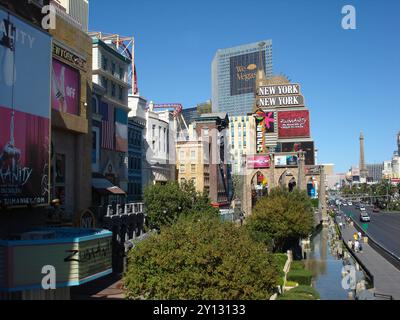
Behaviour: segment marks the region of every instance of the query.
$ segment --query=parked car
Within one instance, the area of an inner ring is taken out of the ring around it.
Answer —
[[[360,221],[363,222],[370,222],[371,220],[371,219],[368,213],[366,212],[361,212],[360,215]]]
[[[366,208],[364,207],[360,207],[360,211],[362,212],[366,212]]]
[[[348,205],[351,206],[354,204],[352,202],[348,202]]]
[[[374,213],[379,213],[380,211],[380,209],[378,207],[374,207],[373,210]]]

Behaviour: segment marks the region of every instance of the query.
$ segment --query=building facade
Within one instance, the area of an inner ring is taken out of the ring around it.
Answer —
[[[187,108],[182,111],[182,115],[185,120],[185,121],[188,126],[195,121],[195,119],[199,117],[202,114],[208,113],[212,113],[212,106],[211,101],[209,101],[199,104],[195,107],[189,108]]]
[[[367,164],[366,167],[368,171],[368,177],[371,181],[372,182],[379,182],[382,180],[384,168],[384,164],[383,163],[380,163],[376,164]]]
[[[130,117],[128,124],[128,146],[129,150],[128,167],[128,192],[127,190],[128,198],[128,202],[143,202],[143,183],[142,179],[143,173],[143,164],[144,136],[146,124],[143,118],[135,117]]]
[[[122,191],[112,201],[122,202],[121,197],[117,197],[128,190],[128,115],[129,111],[128,104],[128,92],[130,85],[128,82],[128,69],[131,62],[128,58],[119,53],[116,47],[111,43],[107,43],[96,37],[92,37],[93,49],[93,65],[92,63],[93,75],[94,93],[92,97],[93,111],[93,115],[92,166],[93,172],[102,176],[115,186],[119,187]]]
[[[189,147],[190,153],[190,159],[200,158],[203,159],[196,167],[192,166],[194,160],[190,160],[190,174],[192,174],[192,170],[198,172],[200,184],[204,182],[203,190],[207,191],[209,188],[209,196],[213,206],[222,209],[229,208],[232,200],[232,187],[231,170],[229,162],[228,143],[228,136],[229,118],[226,113],[213,113],[209,114],[203,114],[197,118],[193,125],[194,137],[200,137],[201,144],[197,142],[199,138],[194,139],[194,143],[191,147],[192,142],[184,143],[179,148],[181,152]],[[189,163],[180,163],[180,166],[184,167],[186,172],[189,172]],[[186,151],[185,158],[188,158],[188,151]],[[189,178],[182,173],[182,178]],[[203,177],[200,176],[203,171]]]
[[[31,39],[30,44],[26,41],[17,41],[11,47],[8,34],[1,34],[0,56],[7,55],[15,49],[14,72],[18,77],[9,78],[10,74],[0,80],[0,105],[8,106],[7,102],[1,100],[11,94],[11,87],[16,100],[11,117],[7,116],[8,111],[1,108],[0,122],[9,119],[12,124],[9,132],[1,122],[0,137],[1,153],[0,166],[1,172],[8,166],[12,170],[18,167],[29,174],[10,182],[0,182],[0,211],[7,210],[7,214],[0,213],[0,299],[14,299],[19,300],[70,299],[70,287],[75,287],[111,273],[111,233],[104,230],[95,230],[85,225],[83,217],[91,214],[91,144],[92,50],[91,40],[75,21],[67,16],[64,10],[57,7],[56,14],[57,28],[49,31],[41,30],[41,6],[39,2],[25,1],[11,1],[4,10],[0,5],[0,22],[16,27],[14,31]],[[53,265],[56,270],[57,290],[43,290],[43,266]],[[69,261],[65,257],[65,252],[93,251],[95,247],[102,255],[93,255],[90,259]],[[11,138],[3,150],[3,138]],[[3,59],[1,66],[8,65]],[[18,206],[9,205],[10,201]]]
[[[65,8],[67,14],[74,19],[79,23],[83,31],[86,32],[88,31],[88,25],[89,19],[88,21],[89,13],[89,0],[53,0],[52,3],[58,3]]]
[[[230,48],[217,50],[212,62],[212,106],[213,112],[224,112],[229,114],[229,116],[244,116],[253,111],[253,107],[255,100],[255,82],[257,69],[262,65],[262,69],[265,71],[267,78],[272,76],[273,72],[272,67],[272,40],[265,40],[265,41],[238,46]]]
[[[229,141],[230,159],[231,166],[233,174],[238,175],[243,174],[243,167],[245,164],[245,159],[248,151],[251,150],[251,144],[255,141],[253,141],[251,133],[255,131],[255,124],[254,117],[246,116],[234,116],[230,118],[228,140]]]

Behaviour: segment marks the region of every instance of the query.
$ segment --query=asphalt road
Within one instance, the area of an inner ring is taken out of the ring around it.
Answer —
[[[367,207],[366,210],[369,214],[371,218],[371,222],[368,223],[368,227],[367,234],[377,242],[393,253],[398,257],[400,257],[400,213],[387,213],[383,212],[377,213],[373,213],[371,207]],[[360,227],[365,223],[360,221],[360,211],[353,206],[341,207],[342,211],[347,214],[352,213],[355,221]]]

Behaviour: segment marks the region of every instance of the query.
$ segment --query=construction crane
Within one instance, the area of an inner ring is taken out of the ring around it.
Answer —
[[[154,109],[173,110],[173,116],[176,122],[177,126],[176,125],[178,135],[186,140],[188,140],[189,136],[188,135],[189,129],[185,120],[183,116],[183,108],[182,104],[178,103],[166,103],[162,104],[155,104],[151,107]]]

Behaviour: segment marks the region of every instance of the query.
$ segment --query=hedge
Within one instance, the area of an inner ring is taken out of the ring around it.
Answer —
[[[305,269],[305,265],[304,265],[303,261],[294,261],[291,263],[291,267],[290,269],[291,271],[298,270],[303,270]]]
[[[312,295],[314,298],[319,299],[320,299],[320,295],[319,294],[314,288],[310,286],[306,286],[302,285],[303,286],[299,286],[289,291],[288,293],[295,294],[303,294]]]
[[[287,281],[291,281],[299,283],[301,285],[306,285],[310,286],[312,281],[312,272],[308,270],[303,270],[299,269],[301,270],[292,270],[288,273],[287,277]]]

